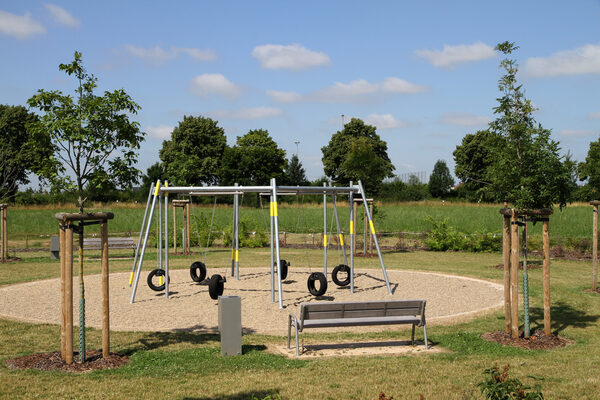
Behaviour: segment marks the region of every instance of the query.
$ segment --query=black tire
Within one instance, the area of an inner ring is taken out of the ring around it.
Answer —
[[[199,261],[195,261],[197,262],[192,263],[190,267],[190,273],[191,279],[195,282],[201,282],[205,280],[207,272],[206,267],[204,263]]]
[[[217,274],[215,274],[210,278],[209,283],[209,293],[210,297],[214,300],[217,300],[219,296],[223,295],[224,288],[224,284],[225,280],[224,279],[221,275]]]
[[[335,284],[341,287],[343,287],[349,285],[351,281],[351,273],[349,266],[348,266],[344,264],[340,264],[333,269],[332,274],[332,279]],[[339,279],[337,275],[341,273],[344,274],[345,272],[346,276],[346,279],[342,280]]]
[[[162,285],[156,285],[152,282],[154,277],[158,277],[165,276],[165,271],[162,269],[159,268],[152,270],[149,274],[147,278],[147,283],[151,290],[159,292],[165,290],[165,285],[164,280]]]
[[[316,273],[311,273],[308,279],[307,285],[310,293],[315,296],[321,296],[325,294],[327,290],[327,281],[326,277],[323,273],[319,272],[314,272]],[[318,291],[315,285],[316,280],[317,282],[318,280],[320,285]]]
[[[282,281],[286,279],[288,274],[288,268],[291,264],[286,261],[287,260],[282,259],[280,260],[281,268],[281,279]],[[277,263],[275,261],[274,265],[276,269],[277,267]]]

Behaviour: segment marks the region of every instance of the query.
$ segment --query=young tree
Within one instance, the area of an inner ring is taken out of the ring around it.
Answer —
[[[295,153],[291,158],[286,167],[285,172],[284,180],[285,184],[296,186],[303,186],[308,185],[308,181],[305,174],[305,171],[297,155]]]
[[[222,162],[221,177],[222,181],[227,184],[238,183],[242,185],[268,185],[271,178],[282,179],[284,169],[286,165],[285,151],[279,148],[277,144],[269,135],[267,130],[260,129],[256,130],[250,130],[246,135],[237,138],[236,145],[225,150]]]
[[[342,130],[333,134],[327,146],[322,147],[324,170],[325,174],[335,182],[342,184],[347,184],[351,181],[361,180],[367,193],[377,193],[380,185],[384,178],[393,176],[391,172],[395,169],[387,154],[387,143],[378,136],[374,126],[366,125],[361,119],[353,118],[346,124]]]
[[[507,201],[519,209],[551,208],[557,202],[561,208],[565,206],[572,190],[573,162],[565,162],[564,157],[560,155],[559,143],[550,138],[550,130],[544,128],[536,122],[532,114],[534,110],[531,101],[525,98],[522,88],[516,81],[518,66],[515,60],[508,58],[518,47],[513,43],[505,42],[497,45],[496,49],[508,57],[499,63],[507,73],[499,79],[498,86],[503,95],[498,99],[499,105],[493,109],[498,116],[490,125],[490,133],[497,135],[486,180],[490,184],[484,189],[494,197]]]
[[[451,175],[445,161],[439,160],[435,163],[434,168],[429,180],[428,187],[429,191],[433,197],[443,198],[449,193],[451,189],[454,184],[454,180]]]
[[[4,202],[15,194],[19,185],[29,183],[28,175],[41,169],[50,156],[49,135],[35,135],[28,127],[39,119],[34,113],[29,113],[25,107],[19,106],[0,105],[0,202]]]
[[[171,140],[164,141],[159,154],[164,168],[165,178],[174,184],[184,186],[216,185],[224,152],[227,146],[225,133],[224,129],[218,126],[218,121],[203,117],[184,116],[183,121],[172,131]]]
[[[40,174],[54,185],[77,193],[79,211],[83,214],[85,201],[84,192],[87,182],[98,188],[110,182],[122,187],[129,187],[136,182],[139,172],[134,166],[137,161],[137,152],[144,137],[137,122],[130,121],[130,114],[136,114],[140,108],[124,90],[105,91],[102,96],[96,95],[94,91],[97,87],[97,78],[84,68],[81,52],[75,52],[73,61],[68,64],[60,64],[58,69],[76,78],[77,84],[74,97],[57,90],[49,91],[41,89],[27,101],[30,107],[39,109],[43,114],[40,121],[32,125],[34,133],[51,137],[48,147],[52,152],[51,163],[41,170]],[[79,277],[80,299],[80,361],[85,361],[85,294],[83,278],[83,223],[79,225]]]

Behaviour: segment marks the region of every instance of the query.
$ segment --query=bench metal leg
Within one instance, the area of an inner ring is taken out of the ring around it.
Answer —
[[[426,350],[428,350],[428,346],[427,331],[426,324],[423,325],[424,331],[424,336],[425,346]]]
[[[411,342],[411,343],[414,347],[415,342],[414,344],[415,328],[415,324],[412,324]]]
[[[288,349],[290,348],[291,334],[291,329],[292,323],[293,323],[295,330],[295,338],[296,352],[296,356],[299,356],[299,339],[298,324],[297,320],[294,315],[289,315],[288,320],[288,330],[287,345]]]

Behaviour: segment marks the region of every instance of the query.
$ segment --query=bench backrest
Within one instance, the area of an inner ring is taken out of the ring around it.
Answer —
[[[315,303],[301,303],[300,317],[301,321],[307,320],[324,319],[352,318],[371,317],[400,316],[418,316],[424,321],[425,304],[426,300],[393,300],[389,301],[349,302]]]

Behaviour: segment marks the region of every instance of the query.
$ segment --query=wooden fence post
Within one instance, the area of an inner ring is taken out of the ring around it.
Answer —
[[[505,215],[503,218],[504,219],[503,234],[503,255],[504,277],[504,291],[505,325],[505,329],[507,333],[511,333],[511,235],[511,227],[510,223],[511,221],[510,217]]]
[[[543,250],[544,254],[543,267],[543,282],[544,304],[544,331],[545,335],[551,335],[551,320],[550,297],[550,269],[549,265],[550,255],[549,232],[549,222],[547,219],[543,221]]]
[[[102,254],[101,258],[102,272],[102,310],[103,314],[102,321],[102,355],[104,359],[110,356],[110,331],[109,308],[109,272],[108,249],[108,225],[106,220],[103,220],[100,225],[101,229],[101,242]]]
[[[514,209],[512,210],[511,225],[511,336],[515,339],[519,337],[518,308],[518,280],[519,258],[519,229],[517,217]]]

